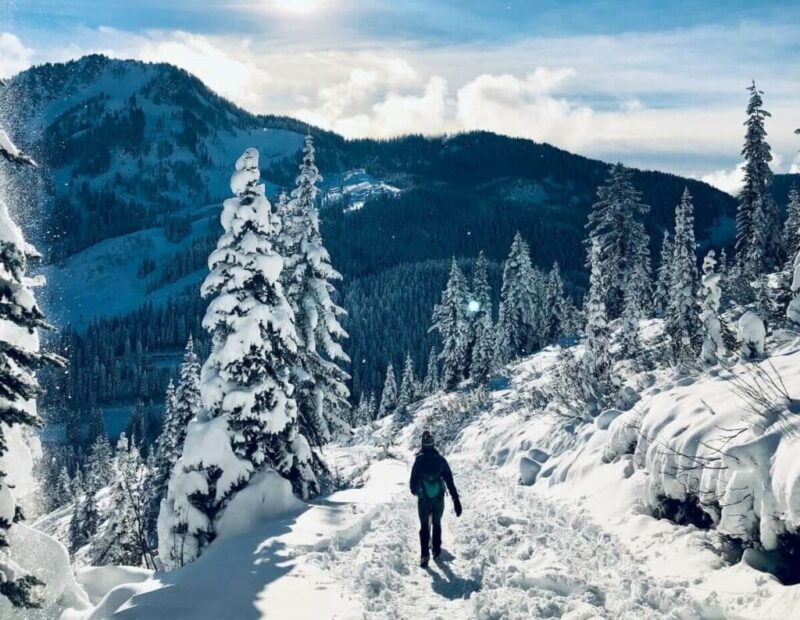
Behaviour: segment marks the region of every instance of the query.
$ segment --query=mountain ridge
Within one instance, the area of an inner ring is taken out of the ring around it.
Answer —
[[[17,141],[42,163],[38,177],[22,176],[16,189],[27,199],[22,206],[40,205],[42,217],[26,218],[30,236],[48,251],[49,313],[68,333],[74,347],[101,359],[103,367],[138,365],[149,378],[123,398],[159,402],[170,370],[149,361],[180,350],[188,331],[201,338],[198,316],[162,317],[164,334],[152,339],[133,327],[123,339],[120,324],[131,320],[144,304],[202,309],[202,305],[181,301],[196,296],[208,254],[218,235],[218,204],[229,195],[228,181],[234,161],[245,147],[256,146],[262,152],[262,173],[270,197],[293,186],[304,134],[312,133],[323,180],[322,232],[335,267],[344,274],[340,297],[370,306],[370,313],[351,311],[346,328],[357,337],[350,340],[354,394],[379,390],[388,361],[398,366],[408,351],[421,369],[434,342],[424,325],[446,277],[446,264],[452,255],[468,262],[482,249],[497,269],[518,229],[529,242],[534,263],[543,270],[558,260],[572,295],[578,298],[586,282],[582,244],[586,216],[609,165],[544,143],[480,131],[433,137],[414,135],[382,140],[346,138],[285,116],[252,114],[218,95],[189,73],[166,63],[145,63],[94,55],[70,62],[40,65],[16,75],[0,93],[0,108]],[[662,230],[671,228],[674,208],[685,185],[695,194],[699,250],[729,245],[733,236],[734,198],[700,181],[658,171],[634,170],[634,182],[652,208],[645,221],[652,240],[650,253],[656,257]],[[412,281],[421,277],[415,296],[400,295],[387,284],[394,279]],[[396,332],[397,322],[415,325],[407,337]],[[142,361],[131,361],[137,342],[142,343]]]

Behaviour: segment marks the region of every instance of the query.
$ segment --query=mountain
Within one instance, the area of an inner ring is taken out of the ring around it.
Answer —
[[[15,140],[41,163],[37,176],[22,177],[17,188],[24,196],[22,218],[29,235],[47,250],[48,309],[61,328],[60,346],[68,347],[73,369],[67,378],[52,379],[71,396],[69,409],[78,413],[102,408],[107,426],[119,431],[135,402],[160,403],[168,377],[189,331],[204,340],[199,322],[204,309],[197,286],[206,272],[206,259],[217,238],[220,202],[229,195],[228,181],[234,161],[246,146],[258,147],[269,196],[293,185],[303,137],[309,130],[314,137],[323,180],[322,228],[334,265],[344,274],[339,296],[348,312],[354,393],[379,390],[387,362],[398,364],[409,350],[420,369],[434,340],[427,333],[429,315],[445,280],[448,258],[456,256],[468,263],[482,249],[491,260],[495,276],[517,229],[530,243],[534,262],[545,270],[557,259],[573,296],[579,296],[585,284],[583,241],[585,219],[609,165],[536,142],[479,132],[437,138],[410,136],[389,140],[350,140],[285,117],[252,115],[212,92],[197,78],[170,65],[114,60],[94,54],[72,62],[37,66],[14,77],[0,95],[0,108]],[[633,180],[652,209],[645,220],[657,252],[662,230],[672,225],[674,207],[686,185],[695,197],[699,250],[728,244],[732,239],[735,199],[699,181],[653,171],[636,171]],[[70,422],[70,416],[55,411],[51,418]]]

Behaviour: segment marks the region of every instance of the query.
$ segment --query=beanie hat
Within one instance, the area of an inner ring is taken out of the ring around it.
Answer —
[[[422,434],[421,439],[421,445],[424,447],[433,447],[435,443],[434,438],[432,434],[429,430],[425,430]]]

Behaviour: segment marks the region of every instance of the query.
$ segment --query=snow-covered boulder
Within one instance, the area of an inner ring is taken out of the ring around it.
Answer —
[[[613,409],[613,408],[604,411],[595,418],[595,426],[601,430],[607,430],[613,421],[624,413],[618,409]]]
[[[537,462],[527,457],[521,457],[519,462],[520,478],[520,483],[526,486],[529,486],[534,484],[538,475],[541,470],[541,465]]]

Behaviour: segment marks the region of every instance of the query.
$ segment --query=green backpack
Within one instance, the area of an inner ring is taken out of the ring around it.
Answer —
[[[422,482],[421,486],[424,490],[425,494],[429,499],[434,499],[444,494],[444,490],[441,477],[436,477],[434,478],[422,478]]]

